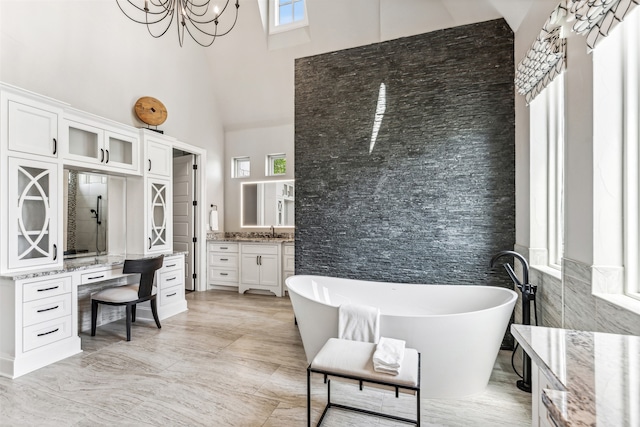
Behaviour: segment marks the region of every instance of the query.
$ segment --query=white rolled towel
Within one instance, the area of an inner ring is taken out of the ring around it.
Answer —
[[[378,344],[372,358],[375,371],[394,375],[398,375],[400,371],[402,362],[404,357],[405,341],[397,339],[385,337],[380,337]]]

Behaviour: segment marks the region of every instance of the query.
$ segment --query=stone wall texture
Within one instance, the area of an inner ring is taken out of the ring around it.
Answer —
[[[503,19],[418,35],[351,49],[298,59],[295,63],[295,84],[296,274],[313,274],[393,282],[512,286],[503,270],[490,271],[489,262],[493,254],[503,249],[513,249],[515,241],[515,158],[513,33]],[[371,149],[377,111],[381,121],[375,144]],[[382,83],[384,87],[386,106],[382,117],[379,102]]]

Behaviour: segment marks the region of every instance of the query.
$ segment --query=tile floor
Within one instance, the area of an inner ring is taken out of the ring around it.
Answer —
[[[302,345],[288,298],[256,295],[240,295],[234,292],[208,291],[187,294],[189,311],[165,320],[160,331],[154,324],[140,321],[133,327],[131,343],[124,341],[124,322],[118,321],[99,328],[95,338],[82,333],[83,353],[13,380],[0,377],[0,426],[211,426],[306,426],[306,363]],[[422,399],[422,426],[529,426],[531,417],[530,395],[521,392],[514,385],[516,378],[510,367],[510,352],[501,351],[489,385],[484,393],[459,400]],[[413,417],[415,408],[414,397],[401,395],[398,400],[390,393],[368,388],[359,393],[354,385],[337,385],[332,388],[332,399],[364,405],[371,408],[397,411],[401,415]],[[328,426],[390,426],[407,424],[332,409],[322,425]],[[317,421],[326,398],[321,376],[313,378],[313,421]]]

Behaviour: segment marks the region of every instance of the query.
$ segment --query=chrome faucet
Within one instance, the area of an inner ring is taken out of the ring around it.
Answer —
[[[271,235],[272,238],[275,238],[275,228],[272,224],[270,227]]]

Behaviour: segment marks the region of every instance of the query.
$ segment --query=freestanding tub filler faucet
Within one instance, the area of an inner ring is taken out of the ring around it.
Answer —
[[[520,253],[510,250],[499,252],[493,256],[490,263],[490,267],[493,268],[500,257],[507,256],[512,257],[519,260],[522,266],[523,272],[523,282],[519,280],[513,268],[509,263],[505,263],[504,267],[515,285],[522,292],[522,324],[526,325],[530,325],[531,305],[529,304],[533,301],[534,307],[535,322],[537,326],[537,314],[535,297],[537,286],[529,283],[529,266],[526,259]],[[520,389],[526,392],[531,392],[531,359],[523,350],[523,370],[522,379],[517,381],[516,385]],[[514,355],[517,348],[517,344],[514,350]],[[512,358],[512,366],[513,364],[513,356]]]

